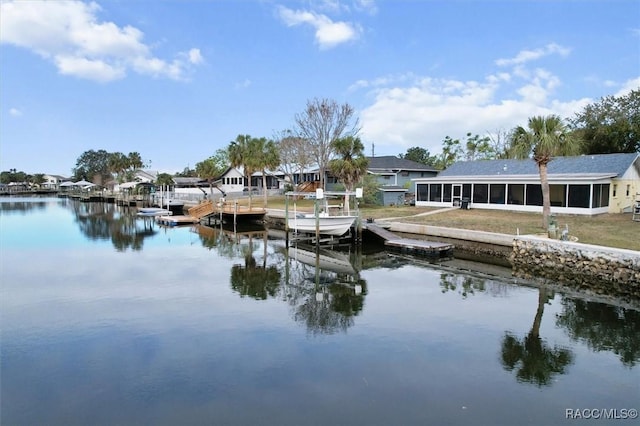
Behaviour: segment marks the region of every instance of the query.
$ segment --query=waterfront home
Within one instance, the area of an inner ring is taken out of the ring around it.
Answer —
[[[404,204],[406,199],[414,199],[412,180],[421,178],[434,177],[438,174],[438,170],[431,166],[425,165],[414,161],[393,156],[380,156],[376,157],[367,157],[369,163],[367,170],[368,174],[375,177],[379,186],[378,201],[384,206]]]
[[[44,181],[41,185],[41,188],[55,190],[59,190],[62,183],[70,181],[70,179],[59,175],[47,174],[43,174]]]
[[[519,160],[506,159],[500,160],[458,161],[434,177],[414,179],[416,206],[442,207],[457,206],[468,208],[537,212],[541,211],[542,193],[538,167],[532,159]],[[588,215],[629,212],[640,189],[640,153],[618,153],[554,158],[548,165],[548,178],[552,213],[581,214]]]

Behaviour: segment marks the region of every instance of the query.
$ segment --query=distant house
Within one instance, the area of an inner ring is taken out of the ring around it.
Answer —
[[[408,195],[411,196],[413,187],[412,180],[415,179],[437,176],[438,170],[430,166],[394,156],[380,156],[378,157],[367,157],[369,162],[367,173],[375,177],[379,187],[378,200],[384,205],[392,205],[403,204]]]
[[[414,179],[416,199],[416,206],[446,207],[464,204],[471,208],[537,212],[541,211],[542,193],[538,168],[534,160],[482,160],[456,163],[434,177]],[[550,186],[551,212],[556,213],[594,215],[604,213],[618,213],[630,210],[640,189],[640,153],[621,153],[570,157],[556,157],[548,165],[548,178]]]
[[[60,189],[60,185],[64,182],[71,180],[59,175],[47,174],[43,174],[44,182],[40,185],[44,189],[49,189],[56,190]]]
[[[246,180],[243,175],[241,171],[234,167],[230,167],[219,177],[217,184],[221,190],[225,192],[225,193],[242,192],[246,186]]]
[[[380,156],[376,157],[367,157],[369,163],[367,172],[376,177],[377,182],[382,186],[386,186],[407,187],[411,190],[411,183],[413,179],[437,176],[438,170],[433,167],[422,164],[414,161],[393,156]]]

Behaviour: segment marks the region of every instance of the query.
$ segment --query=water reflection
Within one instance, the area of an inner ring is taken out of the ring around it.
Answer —
[[[311,334],[333,334],[337,332],[346,332],[348,328],[354,325],[354,318],[362,311],[367,290],[366,281],[359,276],[362,255],[356,250],[342,252],[301,244],[284,249],[286,255],[284,288],[287,300],[293,311],[293,317],[296,322],[303,323]]]
[[[81,233],[91,240],[110,240],[117,251],[123,252],[130,248],[135,251],[141,250],[145,239],[157,234],[152,217],[138,218],[134,211],[108,203],[94,203],[74,201],[69,201],[69,206],[73,213]]]
[[[450,291],[454,292],[457,291],[465,300],[469,295],[473,295],[477,292],[484,292],[486,289],[485,279],[473,276],[462,275],[446,272],[441,274],[440,281],[440,285],[442,293]]]
[[[38,199],[37,197],[29,198],[2,197],[0,200],[0,212],[4,214],[7,213],[15,213],[26,214],[35,211],[45,210],[49,204],[53,202],[56,203],[62,202],[64,200],[54,201],[50,199]]]
[[[354,249],[339,251],[302,244],[294,244],[288,247],[283,240],[269,240],[269,230],[259,225],[230,227],[224,225],[217,227],[199,225],[192,228],[200,237],[203,246],[218,251],[219,255],[232,259],[242,259],[243,263],[236,263],[231,267],[230,280],[231,288],[242,297],[264,300],[273,298],[285,301],[290,307],[294,320],[305,325],[310,334],[332,334],[345,331],[354,324],[353,318],[362,311],[367,290],[366,281],[360,277],[362,254]],[[269,247],[275,247],[272,252]]]
[[[562,303],[563,311],[556,316],[556,324],[564,328],[572,339],[586,343],[592,351],[610,351],[616,354],[624,365],[630,368],[638,364],[640,360],[640,312],[631,309],[583,300],[570,298],[563,298]]]
[[[522,337],[518,337],[507,331],[502,340],[501,360],[504,368],[509,371],[516,371],[517,381],[531,383],[540,386],[550,385],[555,375],[566,373],[566,367],[572,363],[574,359],[573,352],[566,348],[550,345],[540,337],[540,330],[545,304],[554,298],[554,293],[540,287],[538,297],[538,305],[532,326],[528,334]]]
[[[0,315],[2,319],[2,424],[477,424],[561,424],[567,407],[633,407],[638,402],[639,312],[584,300],[575,295],[554,294],[547,290],[518,285],[504,269],[494,274],[481,266],[456,260],[433,264],[384,252],[362,254],[356,249],[320,250],[300,244],[289,246],[271,231],[193,227],[162,228],[154,237],[145,238],[144,253],[116,253],[109,238],[97,245],[78,225],[91,229],[89,216],[109,217],[109,211],[83,211],[72,215],[70,208],[51,205],[45,213],[22,218],[17,214],[3,216]],[[96,233],[107,236],[110,228],[100,225]],[[77,259],[75,268],[64,267]]]

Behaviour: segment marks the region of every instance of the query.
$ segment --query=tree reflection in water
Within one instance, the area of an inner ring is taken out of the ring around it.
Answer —
[[[573,355],[570,350],[560,347],[551,347],[540,337],[539,333],[545,304],[553,298],[553,294],[547,296],[547,290],[541,286],[538,297],[538,305],[532,328],[526,336],[519,338],[509,332],[505,333],[502,341],[501,360],[504,368],[508,371],[516,371],[517,381],[531,383],[540,387],[552,384],[553,377],[558,374],[564,374],[567,366],[573,362]]]
[[[510,372],[515,370],[518,382],[532,383],[538,386],[550,385],[554,376],[558,374],[564,374],[567,366],[573,362],[573,355],[570,350],[560,347],[550,347],[540,336],[540,328],[544,311],[544,305],[554,297],[553,293],[548,294],[546,288],[540,288],[538,295],[538,305],[532,327],[527,335],[520,338],[509,332],[505,333],[501,343],[501,361],[503,368]],[[468,296],[484,292],[493,286],[487,286],[486,279],[474,276],[460,275],[446,272],[441,274],[441,280],[440,284],[442,292],[457,291],[465,300]]]
[[[135,215],[135,211],[130,211],[108,203],[98,203],[73,201],[69,204],[74,214],[81,232],[91,240],[111,240],[114,247],[117,251],[126,251],[129,247],[136,252],[142,249],[144,239],[158,233],[154,228],[153,218],[139,218]]]
[[[237,228],[213,227],[199,225],[193,228],[199,235],[203,246],[218,250],[219,254],[230,259],[243,259],[243,263],[232,265],[230,281],[232,289],[242,297],[246,296],[259,300],[274,298],[285,301],[291,308],[294,320],[304,324],[311,334],[331,334],[345,331],[354,324],[354,317],[362,311],[367,290],[365,281],[359,277],[361,261],[361,253],[355,251],[347,253],[301,245],[286,247],[280,242],[272,242],[275,251],[269,252],[268,231],[263,227],[241,227]],[[262,250],[261,261],[258,253]]]
[[[484,292],[486,289],[485,279],[472,276],[455,274],[447,272],[441,274],[440,284],[442,293],[445,293],[449,291],[457,291],[465,300],[469,295],[473,295],[477,292]]]
[[[333,334],[339,332],[346,332],[348,328],[354,325],[354,318],[362,311],[367,290],[366,281],[360,278],[361,252],[346,253],[300,244],[284,250],[286,254],[285,265],[286,271],[283,286],[287,301],[292,308],[294,320],[305,324],[310,334]]]
[[[591,350],[598,351],[611,351],[619,356],[621,362],[629,368],[634,367],[640,360],[640,312],[636,310],[589,301],[565,298],[562,302],[563,312],[556,315],[556,324],[564,328],[572,339],[586,343]]]

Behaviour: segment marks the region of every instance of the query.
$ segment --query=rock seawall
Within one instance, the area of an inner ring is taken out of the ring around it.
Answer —
[[[534,237],[518,236],[513,239],[513,251],[510,258],[514,275],[529,279],[541,278],[556,281],[572,288],[597,294],[620,296],[627,298],[636,299],[640,298],[640,252]]]

